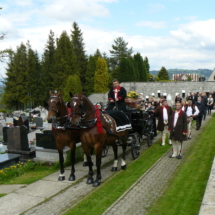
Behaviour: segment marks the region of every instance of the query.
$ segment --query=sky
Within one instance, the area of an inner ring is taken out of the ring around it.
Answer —
[[[29,40],[32,48],[42,55],[50,30],[54,31],[56,39],[64,31],[70,32],[73,22],[77,22],[83,33],[86,53],[89,55],[94,54],[97,48],[102,52],[106,52],[109,56],[111,47],[117,37],[123,37],[126,42],[128,42],[128,46],[133,48],[134,53],[140,52],[143,57],[147,56],[150,64],[150,70],[158,70],[163,66],[168,69],[172,69],[176,68],[181,69],[215,69],[215,0],[209,0],[206,1],[198,0],[95,0],[4,0],[0,0],[0,27],[0,33],[7,32],[6,38],[0,42],[0,50],[8,48],[15,50],[22,42],[25,43]],[[0,63],[0,74],[5,76],[5,71],[6,63]]]

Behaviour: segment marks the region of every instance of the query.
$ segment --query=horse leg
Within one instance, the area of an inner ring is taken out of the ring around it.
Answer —
[[[127,148],[126,141],[123,141],[122,146],[123,152],[121,160],[121,169],[124,170],[125,170],[127,166],[125,161],[126,149]]]
[[[118,167],[117,163],[118,165],[118,147],[115,143],[112,147],[114,152],[114,163],[112,168],[111,171],[117,171],[118,170],[117,165]]]
[[[88,166],[87,157],[85,153],[84,154],[84,159],[83,166]]]
[[[99,145],[100,146],[96,147],[96,161],[97,171],[97,175],[95,180],[93,184],[93,187],[96,187],[100,185],[101,181],[101,163],[102,153],[103,147]]]
[[[65,180],[64,171],[64,160],[63,153],[63,149],[58,149],[59,156],[60,168],[60,174],[58,178],[59,181],[61,181]]]
[[[93,176],[94,172],[93,174],[92,162],[90,153],[86,153],[85,151],[87,158],[87,159],[89,170],[87,181],[86,183],[88,184],[92,184],[94,180],[93,181]]]
[[[76,143],[73,143],[71,146],[71,153],[70,157],[71,167],[71,174],[68,180],[71,181],[75,181],[76,177],[75,179],[75,166],[74,168],[75,164],[75,160],[76,148]]]

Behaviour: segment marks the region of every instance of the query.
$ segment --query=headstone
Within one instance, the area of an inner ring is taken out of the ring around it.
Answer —
[[[11,117],[6,117],[6,123],[13,123],[13,118]]]
[[[6,145],[7,145],[8,136],[7,132],[9,128],[10,130],[10,127],[5,127],[7,126],[3,127],[3,144]]]
[[[0,135],[3,135],[3,127],[7,126],[6,125],[5,120],[0,120]]]
[[[54,136],[52,132],[53,131],[45,131],[45,133],[40,133],[42,134],[37,133],[36,136],[36,146],[41,147],[48,149],[56,149],[55,140]]]
[[[14,126],[21,126],[25,125],[28,130],[29,130],[29,121],[26,116],[24,117],[20,115],[18,119],[17,118],[13,118],[13,122]]]
[[[43,119],[40,117],[35,117],[34,119],[34,123],[36,123],[36,126],[40,128],[41,127],[43,127]]]
[[[7,144],[8,150],[30,151],[28,150],[30,150],[28,142],[28,138],[27,133],[28,135],[28,131],[26,127],[27,126],[17,126],[10,128],[7,132],[8,137]]]

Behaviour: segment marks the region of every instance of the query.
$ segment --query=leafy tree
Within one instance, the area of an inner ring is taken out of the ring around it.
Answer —
[[[133,52],[132,48],[129,49],[127,46],[128,46],[128,42],[126,43],[123,38],[124,37],[118,37],[118,39],[117,37],[115,41],[114,39],[114,45],[112,45],[112,50],[110,50],[111,56],[111,65],[112,69],[115,69],[118,65],[119,67],[120,62],[122,58],[130,57]]]
[[[52,85],[52,89],[60,90],[65,84],[66,80],[69,75],[72,75],[77,74],[77,69],[76,72],[73,68],[73,65],[75,60],[73,54],[73,50],[71,42],[69,37],[65,30],[63,31],[60,37],[57,42],[57,46],[55,55],[54,56],[54,71],[52,74],[53,81]]]
[[[86,95],[89,95],[93,93],[94,91],[94,79],[96,68],[96,63],[98,58],[97,56],[93,56],[91,54],[88,60],[87,70],[86,75],[85,85]]]
[[[69,75],[65,83],[65,88],[64,86],[63,91],[62,93],[64,101],[70,101],[70,97],[69,93],[72,92],[73,94],[77,94],[81,92],[82,92],[82,87],[81,83],[80,78],[79,76],[75,74],[76,75]]]
[[[54,69],[55,61],[55,57],[56,49],[55,42],[54,33],[51,29],[50,31],[43,55],[42,54],[41,70],[42,76],[41,85],[43,88],[43,92],[41,92],[41,99],[43,100],[47,100],[49,95],[48,92],[53,86],[53,77],[52,73],[55,72],[55,67]]]
[[[76,60],[77,60],[75,69],[77,70],[76,74],[80,73],[79,74],[83,87],[85,84],[85,76],[87,68],[87,57],[85,53],[85,45],[83,41],[83,36],[81,31],[76,22],[74,22],[73,25],[73,29],[71,32],[72,43],[74,55],[76,56]]]
[[[105,60],[100,58],[100,56],[97,60],[96,65],[95,77],[94,92],[97,93],[104,93],[108,91],[108,88],[109,78],[107,65]]]
[[[148,81],[147,70],[145,64],[141,55],[139,54],[141,53],[138,53],[134,55],[134,59],[136,63],[139,73],[139,80],[137,81]]]
[[[158,73],[158,75],[156,76],[158,76],[160,80],[169,80],[169,76],[168,72],[165,67],[162,67]]]

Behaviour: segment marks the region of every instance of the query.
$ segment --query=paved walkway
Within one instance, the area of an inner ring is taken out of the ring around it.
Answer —
[[[59,170],[56,172],[40,180],[35,182],[28,185],[0,185],[0,193],[7,193],[7,195],[0,198],[0,215],[17,215],[21,213],[23,214],[42,215],[55,215],[63,213],[64,211],[73,206],[83,199],[84,197],[96,189],[91,186],[86,184],[86,178],[88,171],[88,167],[82,167],[83,162],[80,162],[75,165],[76,171],[76,182],[71,182],[67,180],[70,174],[70,167],[66,167],[65,172],[66,180],[62,182],[58,181]],[[110,164],[102,168],[102,179],[103,181],[114,174],[111,171],[113,156],[113,152],[111,148],[109,148],[109,151],[106,157],[102,159],[102,165],[106,164],[110,162]],[[128,150],[128,154],[126,158],[126,162],[129,163],[133,161],[131,154]],[[141,150],[147,148],[146,142],[141,146]],[[119,147],[119,154],[121,154],[121,147]],[[122,167],[118,166],[118,170]],[[120,162],[117,163],[120,165]]]
[[[162,194],[165,189],[167,185],[168,180],[172,177],[174,173],[182,161],[175,158],[169,158],[169,155],[171,155],[171,150],[169,150],[162,158],[155,163],[151,169],[147,172],[128,190],[112,205],[102,214],[105,215],[120,215],[124,214],[129,215],[142,215],[147,214],[148,208],[154,203],[158,196],[162,195]],[[184,142],[183,147],[184,147],[182,155],[186,157],[187,151],[194,142],[199,132],[193,128],[192,135],[193,138],[191,140]],[[212,117],[208,115],[206,121],[203,121],[202,127],[206,126],[206,122]]]

